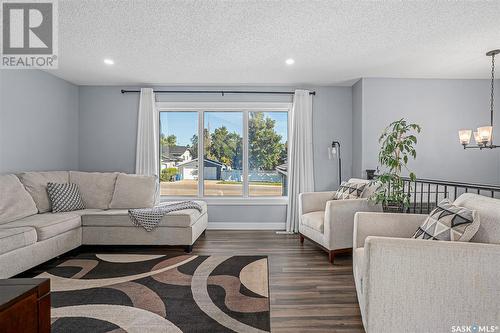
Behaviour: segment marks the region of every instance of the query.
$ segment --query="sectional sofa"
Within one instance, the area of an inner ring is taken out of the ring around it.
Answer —
[[[181,245],[191,252],[192,245],[201,234],[206,230],[208,221],[206,203],[199,202],[203,211],[191,209],[168,213],[161,221],[158,227],[148,233],[144,228],[133,225],[128,215],[128,209],[153,207],[155,199],[156,183],[153,177],[113,173],[98,173],[71,171],[50,171],[0,175],[0,278],[8,278],[84,244],[93,245]],[[49,199],[46,190],[47,182],[64,183],[70,182],[78,185],[86,209],[70,212],[52,213]]]

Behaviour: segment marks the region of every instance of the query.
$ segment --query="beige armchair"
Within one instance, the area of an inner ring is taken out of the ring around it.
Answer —
[[[368,200],[374,190],[373,186],[367,186],[359,199],[333,200],[334,192],[313,192],[301,193],[299,196],[299,214],[300,218],[299,225],[300,240],[302,244],[305,237],[317,244],[329,253],[329,261],[333,263],[335,254],[352,250],[352,239],[354,216],[356,212],[378,212],[382,211],[381,205],[375,204]],[[356,182],[369,183],[369,180],[357,179],[352,178],[348,182]]]
[[[428,215],[414,214],[356,213],[353,237],[353,272],[364,326],[367,333],[434,332],[453,332],[453,327],[475,325],[484,326],[489,325],[498,326],[500,322],[500,220],[500,200],[469,193],[462,195],[454,201],[456,205],[476,210],[479,214],[481,224],[479,230],[470,242],[456,242],[423,240],[410,238]]]

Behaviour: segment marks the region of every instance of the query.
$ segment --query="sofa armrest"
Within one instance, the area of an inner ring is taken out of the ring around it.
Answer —
[[[500,325],[500,307],[498,297],[500,293],[500,245],[462,242],[451,242],[379,237],[368,237],[365,242],[364,258],[364,270],[362,287],[365,327],[368,332],[449,332],[453,325]]]
[[[331,200],[326,203],[324,229],[324,233],[327,238],[329,249],[339,249],[352,248],[354,217],[357,212],[381,212],[382,208],[380,204],[376,204],[370,201],[366,198],[361,198],[359,199]]]
[[[332,200],[333,196],[333,192],[305,192],[299,194],[299,216],[302,216],[304,214],[315,211],[324,211],[328,200]]]
[[[372,213],[358,212],[354,218],[353,243],[353,248],[363,247],[367,236],[378,236],[395,237],[408,238],[412,236],[420,225],[424,222],[428,215],[424,214],[383,213]]]

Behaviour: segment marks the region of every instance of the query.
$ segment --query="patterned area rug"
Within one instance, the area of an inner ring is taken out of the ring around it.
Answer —
[[[110,254],[81,254],[37,276],[51,278],[52,322],[52,332],[108,332],[112,333],[135,332],[270,332],[270,314],[268,288],[268,262],[266,256],[221,256]]]

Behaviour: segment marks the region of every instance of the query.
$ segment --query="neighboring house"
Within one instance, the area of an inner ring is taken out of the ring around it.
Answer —
[[[285,163],[275,167],[275,170],[278,171],[279,175],[281,176],[282,190],[282,194],[283,196],[287,196],[288,189],[287,178],[287,163]]]
[[[204,180],[221,180],[221,171],[226,169],[227,167],[223,164],[219,162],[208,159],[204,159]],[[184,162],[177,165],[178,170],[178,174],[181,175],[181,179],[198,179],[198,157],[189,161]]]
[[[162,153],[161,166],[162,169],[166,168],[170,168],[177,167],[181,163],[187,162],[192,160],[192,156],[191,152],[188,147],[184,146],[176,146],[178,145],[171,146],[167,146],[163,145],[165,146],[161,146]]]

